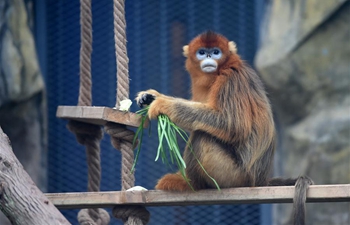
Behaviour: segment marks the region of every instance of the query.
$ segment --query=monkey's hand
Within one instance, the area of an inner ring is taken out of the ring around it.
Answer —
[[[156,98],[156,97],[160,95],[158,92],[152,89],[145,91],[143,91],[138,93],[136,99],[137,105],[141,108],[142,108],[146,105],[150,105]]]
[[[150,90],[139,92],[136,99],[137,104],[141,107],[148,105],[150,106],[148,111],[148,115],[150,119],[155,119],[161,114],[165,114],[169,116],[169,109],[171,108],[172,100],[174,98],[161,94],[154,90],[150,89]]]

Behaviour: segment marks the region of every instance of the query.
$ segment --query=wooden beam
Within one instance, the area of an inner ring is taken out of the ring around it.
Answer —
[[[99,125],[104,125],[108,122],[112,122],[126,125],[134,127],[138,127],[141,122],[141,116],[135,113],[129,112],[124,112],[116,109],[105,107],[83,106],[59,106],[55,115],[59,118],[73,120]],[[144,127],[147,127],[148,124],[148,120],[146,120]]]
[[[5,133],[4,134],[0,126],[0,209],[13,225],[42,225],[53,224],[68,225],[70,224],[59,211],[38,188],[30,177],[14,154],[8,137]]]
[[[203,190],[195,192],[170,192],[150,190],[151,191],[123,191],[91,193],[55,193],[46,195],[55,206],[62,209],[89,208],[102,207],[100,208],[111,207],[114,205],[132,205],[155,206],[168,206],[191,205],[238,204],[250,204],[273,203],[292,203],[294,191],[294,186],[283,186],[281,187],[266,187],[238,188],[224,189],[220,191],[214,190]],[[311,185],[307,194],[307,202],[350,202],[350,184],[342,185]]]

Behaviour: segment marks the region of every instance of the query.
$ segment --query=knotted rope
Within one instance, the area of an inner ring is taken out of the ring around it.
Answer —
[[[80,62],[80,84],[78,105],[83,106],[91,106],[91,63],[92,41],[92,25],[91,0],[81,0],[81,39]],[[100,141],[102,137],[101,130],[99,126],[74,121],[70,121],[68,125],[69,130],[74,132],[79,143],[86,146],[87,159],[88,163],[88,191],[99,191],[101,175],[100,160]],[[121,100],[128,99],[129,93],[128,59],[126,45],[126,34],[125,30],[126,26],[124,9],[125,5],[125,0],[114,0],[114,33],[116,53],[117,71],[117,84],[116,107]],[[135,179],[134,175],[131,171],[134,157],[132,142],[134,137],[134,132],[128,129],[123,125],[112,123],[108,123],[105,127],[106,132],[111,135],[112,144],[116,149],[120,149],[122,156],[122,190],[126,190],[134,186]],[[113,210],[113,215],[121,220],[128,225],[136,225],[147,224],[150,216],[148,211],[144,207],[138,206],[116,206]],[[105,225],[109,223],[109,217],[108,213],[101,209],[84,209],[79,212],[78,217],[80,224],[85,225]]]
[[[74,133],[79,143],[85,146],[87,159],[88,171],[88,192],[98,192],[100,189],[101,171],[100,164],[100,142],[103,134],[100,126],[85,123],[76,121],[70,121],[67,126],[70,131]],[[91,0],[81,0],[80,5],[81,40],[80,59],[80,82],[78,104],[80,106],[91,106],[92,101],[91,92],[91,64],[92,42],[92,23],[91,4]],[[105,225],[109,224],[110,218],[108,213],[103,209],[82,209],[78,215],[78,220],[81,225]]]
[[[92,101],[91,92],[91,64],[92,42],[92,21],[91,4],[91,0],[80,0],[80,12],[81,34],[80,62],[79,68],[80,70],[80,84],[79,91],[78,106],[91,106]]]
[[[122,155],[122,190],[124,191],[134,186],[135,179],[133,173],[131,172],[134,158],[133,148],[134,149],[133,143],[133,139],[135,134],[132,130],[130,130],[124,125],[113,123],[107,123],[105,126],[105,132],[111,136],[111,140],[113,147],[120,150]],[[117,218],[122,220],[125,225],[138,225],[147,224],[150,218],[150,214],[145,207],[139,206],[115,206],[113,209],[113,215]]]
[[[129,75],[128,64],[129,60],[127,55],[126,40],[126,29],[125,12],[124,7],[125,9],[125,0],[114,0],[114,34],[116,54],[117,74],[116,107],[118,107],[118,104],[121,100],[129,98]]]
[[[129,98],[129,83],[128,64],[129,60],[127,55],[126,40],[125,2],[126,0],[114,0],[114,33],[116,53],[117,73],[117,84],[116,107],[118,107],[118,103],[122,100]],[[117,149],[120,149],[122,156],[122,190],[126,190],[134,186],[135,179],[134,175],[131,171],[134,157],[132,142],[134,137],[134,132],[127,129],[125,125],[123,125],[108,123],[105,127],[106,133],[110,134],[113,146]],[[144,207],[138,206],[116,206],[113,210],[113,214],[116,218],[120,218],[126,225],[138,225],[147,224],[149,220],[149,212]]]
[[[88,192],[98,192],[100,189],[101,172],[100,161],[100,141],[103,135],[101,128],[99,126],[76,121],[69,121],[67,126],[70,131],[75,134],[78,142],[86,147],[86,151],[88,170]],[[81,225],[105,225],[109,224],[110,217],[108,213],[103,209],[84,209],[79,212],[78,216],[78,220]]]
[[[90,209],[83,209],[79,211],[78,216],[78,220],[79,224],[84,225],[105,225],[109,224],[110,220],[110,216],[109,216],[108,212],[103,209],[97,209],[98,215],[99,213],[99,218],[93,220],[89,212]]]
[[[131,171],[133,163],[134,155],[133,151],[128,151],[133,149],[133,145],[134,131],[127,129],[125,125],[118,124],[114,123],[107,123],[105,126],[105,132],[111,136],[111,140],[113,147],[121,151],[122,159],[122,168],[121,172],[122,176],[122,190],[124,191],[134,186],[135,179],[134,175]]]
[[[123,206],[118,206],[118,208],[113,210],[113,215],[117,218],[121,219],[124,223],[124,224],[133,225],[147,224],[148,223],[150,218],[150,214],[146,208],[141,206],[137,206],[125,205]]]

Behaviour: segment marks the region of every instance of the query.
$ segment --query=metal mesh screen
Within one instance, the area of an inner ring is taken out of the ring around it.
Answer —
[[[226,0],[202,1],[198,0],[184,1],[165,1],[135,0],[126,2],[126,11],[130,76],[130,98],[133,98],[138,91],[153,88],[163,93],[181,97],[188,98],[190,83],[188,75],[184,68],[184,58],[182,54],[182,46],[187,43],[198,34],[209,29],[219,32],[237,43],[238,50],[242,58],[252,63],[257,44],[257,14],[259,10],[254,0]],[[78,74],[80,39],[79,10],[79,1],[60,1],[50,0],[45,2],[47,15],[47,70],[46,75],[48,93],[49,121],[49,192],[62,192],[85,191],[87,184],[87,172],[84,149],[75,140],[74,136],[65,128],[66,122],[55,118],[55,112],[58,105],[76,105],[78,94]],[[93,49],[92,64],[93,86],[93,105],[114,107],[115,101],[115,54],[113,34],[113,1],[92,1],[93,23]],[[254,225],[261,224],[260,205],[234,205],[216,206],[160,207],[150,207],[151,217],[151,224],[209,224],[219,224]],[[136,170],[136,185],[140,185],[152,190],[157,179],[170,170],[160,162],[154,162],[158,142],[155,126],[153,122],[153,135],[149,138],[144,138],[143,146]],[[109,138],[106,134],[101,144],[102,176],[101,190],[120,190],[120,154],[110,146]],[[70,220],[72,224],[77,224],[76,216],[77,210],[63,210],[64,215]],[[121,224],[117,219],[112,219],[111,224]],[[132,111],[139,110],[133,105]]]

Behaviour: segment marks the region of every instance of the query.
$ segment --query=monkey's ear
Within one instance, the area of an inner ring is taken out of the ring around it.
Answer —
[[[188,51],[189,46],[188,45],[184,45],[186,46],[183,46],[183,55],[186,57],[188,57],[188,53],[189,49]]]
[[[232,53],[237,53],[237,49],[236,44],[232,41],[231,40],[228,44],[229,51]]]

